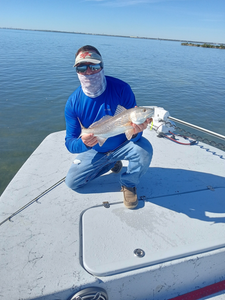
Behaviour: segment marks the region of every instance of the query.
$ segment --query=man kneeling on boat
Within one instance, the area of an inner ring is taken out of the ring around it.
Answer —
[[[124,116],[128,109],[130,114],[136,114],[136,102],[135,97],[129,85],[119,79],[104,75],[104,70],[102,56],[95,47],[87,45],[79,49],[76,54],[75,63],[76,71],[81,84],[69,98],[65,106],[66,134],[65,143],[68,150],[72,153],[79,153],[69,170],[65,181],[68,187],[74,190],[78,189],[94,179],[111,170],[112,172],[119,173],[122,168],[122,164],[121,160],[128,160],[129,162],[126,172],[122,173],[120,177],[120,182],[124,196],[124,205],[128,208],[135,208],[138,204],[136,188],[141,178],[147,171],[151,161],[153,152],[152,147],[148,140],[141,136],[143,131],[151,121],[151,118],[143,119],[142,123],[125,122],[127,123],[118,125],[118,120],[117,116]],[[121,133],[119,127],[126,127]]]

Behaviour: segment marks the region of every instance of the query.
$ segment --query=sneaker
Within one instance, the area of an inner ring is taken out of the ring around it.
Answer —
[[[121,171],[122,167],[123,166],[121,161],[117,161],[114,166],[111,170],[113,173],[119,173]]]
[[[136,191],[136,187],[131,188],[129,187],[122,186],[122,190],[124,195],[124,204],[127,208],[131,209],[135,208],[138,204],[137,194]]]

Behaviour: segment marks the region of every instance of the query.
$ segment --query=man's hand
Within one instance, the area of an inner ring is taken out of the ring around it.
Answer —
[[[147,128],[147,125],[151,123],[152,122],[152,118],[148,118],[144,123],[137,125],[133,123],[131,125],[133,126],[134,130],[134,134],[136,134],[140,132],[141,132]]]
[[[89,147],[92,147],[98,143],[98,141],[96,137],[95,137],[93,133],[91,134],[86,134],[81,137],[82,140],[85,145]]]

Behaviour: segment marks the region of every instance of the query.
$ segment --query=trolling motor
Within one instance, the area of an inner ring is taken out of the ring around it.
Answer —
[[[155,130],[158,135],[158,137],[163,138],[163,137],[182,145],[192,145],[196,144],[196,140],[190,140],[190,138],[185,136],[180,135],[173,132],[176,127],[176,124],[169,118],[171,118],[169,112],[164,109],[161,107],[154,107],[154,112],[153,121],[151,125],[151,129]],[[189,141],[187,142],[183,142],[179,141],[180,137],[184,139]]]
[[[164,109],[161,107],[154,107],[154,110],[153,123],[151,126],[151,128],[157,132],[159,137],[174,130],[175,126],[175,124],[173,121],[169,120],[169,116],[170,116],[169,112]]]
[[[194,129],[205,133],[213,136],[220,139],[225,140],[225,136],[220,134],[201,127],[195,125],[181,120],[170,116],[169,112],[164,109],[161,107],[153,106],[154,110],[154,116],[152,117],[153,121],[150,125],[150,131],[151,129],[155,130],[158,135],[158,137],[165,137],[179,144],[186,145],[193,145],[197,143],[197,140],[193,140],[193,138],[199,138],[199,140],[202,140],[202,138],[198,136],[189,137],[184,135],[176,134],[174,133],[174,129],[180,129],[173,121]],[[190,141],[187,143],[183,143],[178,141],[181,136],[184,139]],[[220,143],[216,145],[220,149],[224,150],[225,148],[223,144]],[[205,143],[209,142],[209,144],[215,147],[216,143],[212,141],[213,142],[211,142],[206,139]],[[190,133],[186,132],[186,133],[190,135]],[[185,133],[185,130],[181,130],[184,131]]]

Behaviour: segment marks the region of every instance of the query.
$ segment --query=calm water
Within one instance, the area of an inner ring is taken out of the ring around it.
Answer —
[[[74,34],[31,31],[9,30],[0,29],[0,173],[0,194],[17,171],[39,144],[49,133],[65,129],[64,108],[68,96],[78,87],[79,83],[73,66],[75,53],[78,48],[86,44],[90,44],[97,47],[103,56],[105,67],[105,74],[117,77],[129,83],[135,93],[138,105],[152,105],[161,106],[168,110],[172,116],[225,135],[225,50],[199,48],[181,46],[180,42],[161,41]]]

